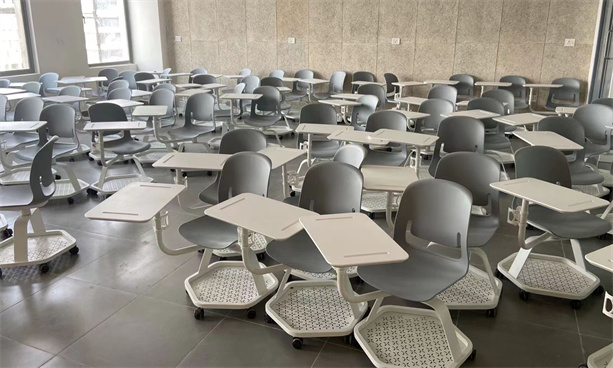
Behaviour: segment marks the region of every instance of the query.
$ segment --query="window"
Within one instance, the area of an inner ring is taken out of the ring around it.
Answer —
[[[129,62],[130,57],[124,0],[81,0],[82,11],[88,61],[89,65]]]
[[[33,72],[33,66],[27,18],[25,0],[0,0],[0,76],[11,75]]]

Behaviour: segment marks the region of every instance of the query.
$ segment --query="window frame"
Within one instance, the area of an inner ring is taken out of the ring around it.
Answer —
[[[29,14],[30,13],[29,2],[25,0],[19,0],[21,4],[23,26],[25,35],[27,53],[28,55],[28,61],[29,69],[20,69],[5,71],[0,71],[0,77],[13,76],[20,75],[31,74],[35,73],[34,52],[32,45],[32,29],[30,25],[30,21]]]
[[[124,14],[126,27],[126,31],[128,54],[128,59],[126,60],[90,64],[88,59],[88,67],[100,67],[113,66],[127,64],[132,64],[132,53],[131,36],[129,18],[129,12],[128,5],[126,0],[117,0],[123,2],[124,6]],[[87,55],[87,44],[85,41],[84,47]],[[82,14],[82,21],[83,19],[82,25],[84,26],[85,18]],[[84,27],[83,30],[85,32]]]

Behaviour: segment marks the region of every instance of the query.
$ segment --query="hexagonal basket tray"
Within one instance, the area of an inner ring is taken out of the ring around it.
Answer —
[[[473,266],[470,266],[467,275],[443,292],[436,296],[446,303],[449,309],[456,310],[462,309],[477,310],[483,310],[495,308],[498,304],[502,282],[495,278],[497,294],[491,284],[487,273]]]
[[[66,252],[76,245],[76,240],[69,234],[62,230],[52,230],[41,234],[28,234],[28,260],[24,262],[16,262],[14,259],[14,238],[12,237],[0,242],[0,268],[14,267],[19,266],[32,265],[46,263]]]

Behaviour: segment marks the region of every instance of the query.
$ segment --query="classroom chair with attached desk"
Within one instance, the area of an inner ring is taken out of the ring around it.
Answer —
[[[472,75],[466,74],[454,74],[448,79],[451,81],[458,81],[458,84],[454,85],[457,91],[459,100],[471,100],[474,95],[474,91],[475,79]]]
[[[366,148],[368,152],[363,164],[366,165],[400,166],[407,161],[408,155],[407,147],[405,145],[389,144],[382,148],[370,146]],[[379,111],[374,113],[369,116],[366,126],[365,131],[370,132],[375,132],[380,129],[389,129],[403,131],[407,131],[407,120],[405,115],[397,111],[391,110]]]
[[[454,86],[444,85],[437,85],[432,87],[429,92],[427,98],[430,99],[443,99],[448,101],[454,104],[454,109],[457,101],[458,91]]]
[[[558,107],[571,107],[580,105],[580,80],[573,78],[559,78],[552,81],[552,84],[560,84],[563,86],[559,88],[550,88],[545,107],[551,110],[554,110]]]
[[[453,113],[455,109],[455,107],[453,103],[447,100],[441,99],[428,99],[419,106],[418,112],[429,114],[429,116],[424,118],[418,119],[415,122],[414,131],[417,133],[435,135],[437,134],[440,122],[445,118],[441,115]]]
[[[296,81],[292,83],[294,84],[291,92],[287,93],[285,98],[289,102],[302,100],[303,98],[307,97],[307,93],[309,86],[309,84],[301,82]],[[296,72],[294,76],[295,78],[304,79],[310,79],[314,78],[314,72],[308,69],[304,69]]]
[[[508,91],[512,93],[515,101],[514,105],[516,109],[525,109],[529,107],[526,101],[526,88],[523,86],[528,83],[525,78],[520,76],[515,76],[511,75],[501,77],[499,81],[504,82],[511,83],[511,86],[505,87],[498,87],[498,89]]]
[[[342,71],[335,71],[331,76],[330,80],[328,84],[328,91],[324,92],[317,92],[313,93],[313,97],[318,100],[327,99],[331,98],[331,95],[336,94],[342,93],[343,92],[345,77],[346,79],[346,72]]]

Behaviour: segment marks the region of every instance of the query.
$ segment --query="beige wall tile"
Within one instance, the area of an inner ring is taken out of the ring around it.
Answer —
[[[257,42],[276,41],[276,0],[246,0],[247,38],[248,42]]]
[[[455,44],[451,43],[417,43],[415,49],[415,57],[413,73],[415,80],[422,81],[426,79],[447,79],[452,75],[454,63]]]
[[[272,70],[276,69],[277,63],[277,55],[276,42],[248,42],[247,47],[247,66],[252,69],[252,73],[261,77],[268,76]]]
[[[458,14],[457,37],[457,42],[484,43],[497,43],[499,35],[502,13],[503,0],[460,0]]]
[[[416,42],[419,43],[455,43],[458,9],[458,0],[419,0],[418,7],[417,23]]]
[[[471,74],[479,80],[492,81],[495,77],[496,64],[498,47],[498,43],[457,43],[455,53],[453,74]]]
[[[343,42],[348,43],[358,43],[362,42],[369,43],[373,43],[377,42],[378,24],[379,0],[345,0],[343,3]]]
[[[217,41],[199,41],[193,40],[191,43],[191,64],[194,66],[189,69],[190,70],[197,67],[205,67],[211,74],[220,70],[218,43]],[[186,70],[180,69],[184,72]]]
[[[376,72],[377,50],[377,44],[363,43],[343,43],[342,52],[342,68],[343,70],[351,73],[357,71],[369,71],[374,73]]]
[[[506,44],[499,44],[496,68],[496,80],[505,75],[518,75],[527,78],[530,82],[537,83],[541,81],[540,75],[544,45],[543,43]]]
[[[285,71],[286,75],[292,75],[299,70],[308,68],[309,62],[309,43],[299,42],[295,44],[288,44],[286,41],[277,43],[277,68]]]
[[[309,26],[309,0],[277,0],[277,39],[279,43],[283,42],[287,43],[287,38],[292,37],[296,38],[296,43],[304,43],[308,42]]]
[[[334,71],[343,70],[342,65],[342,43],[320,43],[310,42],[308,52],[308,68],[314,71],[320,77],[325,78],[329,78]]]
[[[594,37],[597,17],[599,9],[599,1],[593,0],[551,0],[551,5],[549,13],[546,43],[553,43],[559,45],[563,45],[565,38],[574,38],[577,44],[592,44]]]
[[[220,73],[236,74],[240,69],[248,67],[247,62],[247,46],[245,41],[239,40],[224,40],[219,42]]]
[[[399,45],[392,45],[388,42],[379,43],[377,57],[377,68],[376,73],[378,78],[383,81],[383,75],[388,72],[396,74],[400,80],[411,80],[413,76],[414,50],[414,44],[410,43],[402,43]]]
[[[175,60],[172,66],[173,70],[182,71],[188,71],[193,69],[192,57],[191,52],[191,43],[188,37],[184,37],[182,42],[169,42],[168,46],[169,52],[174,56],[170,59]]]
[[[417,0],[380,0],[379,9],[379,44],[388,43],[391,45],[391,38],[401,38],[401,43],[413,43],[415,38],[417,19]]]
[[[246,0],[217,0],[217,14],[218,36],[219,40],[241,40],[246,41],[247,36],[246,17]]]
[[[342,26],[343,22],[342,9],[342,0],[309,0],[309,42],[319,42],[338,43],[342,42]]]
[[[190,35],[192,40],[209,41],[218,41],[217,12],[217,5],[216,0],[189,0]]]
[[[189,36],[190,30],[190,26],[188,14],[189,12],[188,0],[173,0],[164,2],[166,25],[167,33],[173,39],[175,35],[184,36]]]
[[[549,10],[550,0],[504,0],[500,36],[500,43],[516,43],[539,42],[544,42],[547,30],[547,19]]]
[[[562,45],[546,44],[543,57],[543,61],[541,79],[544,82],[552,81],[553,79],[565,77],[576,78],[586,83],[589,75],[590,64],[592,48],[591,45],[577,45],[574,47],[565,47]]]

